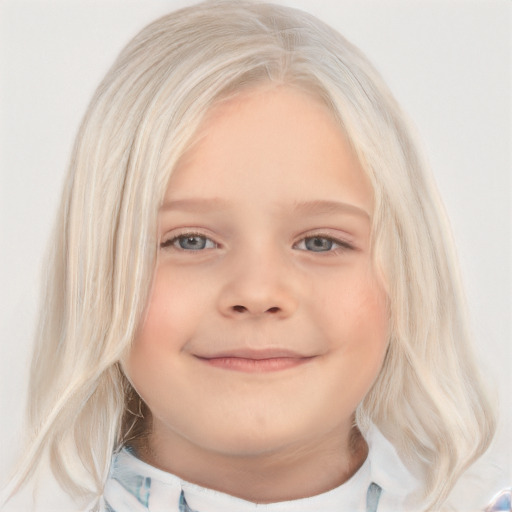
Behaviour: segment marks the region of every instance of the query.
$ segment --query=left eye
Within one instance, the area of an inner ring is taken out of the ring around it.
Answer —
[[[323,236],[314,236],[312,237],[307,237],[302,240],[295,246],[297,249],[309,251],[314,252],[327,252],[341,247],[344,248],[349,248],[348,244]]]
[[[178,249],[189,251],[199,251],[204,249],[215,248],[216,246],[215,242],[203,235],[189,234],[183,234],[185,235],[180,235],[162,243],[161,245],[163,248],[168,247],[172,247]]]

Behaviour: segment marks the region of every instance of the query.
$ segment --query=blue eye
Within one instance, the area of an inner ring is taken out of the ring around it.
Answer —
[[[334,244],[333,240],[323,237],[313,237],[305,239],[305,246],[308,250],[316,252],[320,252],[327,251],[331,250]]]
[[[313,252],[332,252],[337,249],[352,249],[352,246],[350,244],[324,236],[311,236],[303,239],[295,246],[297,249],[302,250]]]
[[[161,248],[171,247],[182,250],[189,251],[199,251],[204,249],[215,248],[216,246],[215,242],[203,235],[196,234],[190,233],[185,233],[187,234],[180,235],[166,241],[161,244]]]

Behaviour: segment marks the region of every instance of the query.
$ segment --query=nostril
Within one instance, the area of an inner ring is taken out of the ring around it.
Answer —
[[[248,312],[249,311],[247,307],[240,305],[234,305],[236,306],[232,306],[233,311],[240,313]],[[268,309],[265,311],[268,313],[274,314],[279,312],[281,308],[277,307],[272,307]]]

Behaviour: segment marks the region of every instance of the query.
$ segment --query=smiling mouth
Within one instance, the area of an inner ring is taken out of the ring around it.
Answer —
[[[252,351],[243,349],[245,350],[237,350],[225,353],[216,354],[211,356],[194,356],[208,365],[222,369],[251,373],[280,371],[296,367],[308,362],[314,358],[314,356],[303,356],[289,351],[277,350]]]

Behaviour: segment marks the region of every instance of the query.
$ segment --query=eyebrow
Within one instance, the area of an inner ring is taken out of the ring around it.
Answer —
[[[225,210],[229,207],[229,203],[223,199],[217,198],[185,198],[183,199],[177,199],[163,203],[160,209],[161,212],[170,211],[180,211],[196,213],[207,213],[211,211]]]
[[[346,214],[357,215],[370,220],[370,214],[363,208],[352,204],[334,200],[313,200],[303,202],[297,201],[293,203],[292,208],[294,214],[305,215]],[[177,211],[197,213],[208,213],[214,211],[220,211],[229,209],[230,204],[228,201],[218,198],[186,198],[167,201],[160,207],[160,212]]]
[[[338,213],[358,215],[370,219],[370,213],[363,208],[352,204],[334,200],[312,200],[314,201],[298,202],[294,203],[294,209],[296,213],[305,214],[313,214],[317,215]]]

